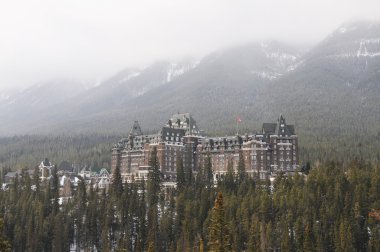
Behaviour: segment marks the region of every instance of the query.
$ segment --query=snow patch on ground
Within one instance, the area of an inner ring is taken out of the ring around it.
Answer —
[[[194,61],[189,64],[185,64],[171,63],[169,68],[167,71],[167,75],[166,82],[170,82],[177,77],[181,76],[182,75],[190,70],[195,68],[196,67],[197,67],[200,62],[201,61]]]
[[[131,79],[132,79],[140,75],[142,73],[138,72],[133,72],[129,74],[125,77],[119,80],[119,83],[125,82],[130,80]]]
[[[136,97],[144,95],[147,91],[148,91],[150,90],[146,87],[143,88],[137,91],[132,94],[133,97]]]
[[[266,55],[267,58],[278,60],[281,62],[286,61],[296,61],[297,59],[298,58],[294,55],[289,54],[281,52],[267,52]]]
[[[303,60],[300,61],[295,64],[289,66],[286,71],[289,72],[293,71],[299,67],[299,66],[303,64]]]
[[[380,50],[380,39],[378,38],[375,38],[371,39],[363,39],[356,41],[356,44],[358,44],[358,49],[355,51],[348,52],[330,55],[329,57],[350,58],[354,58],[354,57],[358,58],[363,57],[367,57],[371,58],[380,56],[380,51],[373,51],[374,49],[373,47],[377,48]]]
[[[347,27],[343,26],[339,28],[338,31],[338,32],[343,33],[345,33],[356,30],[358,28],[355,26],[349,26]]]
[[[281,74],[277,73],[269,72],[261,71],[263,72],[254,71],[250,71],[250,73],[259,77],[262,79],[274,80],[275,79],[281,76]]]
[[[368,52],[366,45],[380,44],[380,39],[362,39],[359,43],[359,48],[356,54],[357,57],[362,57],[360,56],[367,57],[375,57],[380,56],[380,52]]]

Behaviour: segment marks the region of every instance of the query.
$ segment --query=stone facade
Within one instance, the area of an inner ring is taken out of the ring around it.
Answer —
[[[178,154],[182,156],[185,171],[191,169],[194,175],[202,165],[205,157],[210,156],[215,180],[223,179],[230,164],[236,173],[240,156],[242,154],[248,176],[256,176],[262,179],[279,172],[292,173],[298,169],[298,138],[295,133],[293,125],[287,125],[282,114],[276,123],[264,123],[260,133],[242,136],[238,135],[225,137],[205,137],[198,128],[190,113],[173,115],[158,134],[144,135],[137,121],[133,125],[128,137],[121,139],[112,150],[112,173],[117,166],[119,166],[124,182],[129,183],[133,181],[146,180],[150,169],[149,164],[150,154],[153,148],[157,148],[157,155],[164,180],[173,182],[176,178],[176,162]]]

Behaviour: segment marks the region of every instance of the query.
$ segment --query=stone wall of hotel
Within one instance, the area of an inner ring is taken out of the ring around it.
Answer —
[[[272,163],[273,171],[277,172],[282,171],[287,172],[296,170],[298,166],[298,140],[296,136],[278,136],[274,135],[270,137],[270,143],[273,149],[272,154]]]

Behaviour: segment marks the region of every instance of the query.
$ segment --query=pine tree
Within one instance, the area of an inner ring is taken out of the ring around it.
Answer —
[[[64,251],[65,243],[67,243],[66,234],[65,235],[65,230],[63,230],[63,217],[61,213],[58,213],[54,219],[52,219],[53,223],[52,222],[53,228],[53,236],[52,245],[53,251]]]
[[[225,220],[223,202],[223,196],[220,191],[217,195],[214,206],[211,212],[210,224],[208,228],[208,243],[209,251],[216,252],[231,251],[232,244],[231,243],[231,238],[227,224]]]
[[[204,252],[204,243],[202,238],[200,238],[199,243],[199,252]]]
[[[185,172],[184,173],[183,161],[181,153],[178,151],[176,155],[176,161],[177,179],[177,187],[179,191],[181,191],[183,190],[186,183]]]
[[[55,165],[52,169],[52,173],[51,188],[52,193],[51,194],[53,201],[53,207],[52,209],[54,214],[56,214],[58,212],[59,208],[58,199],[59,201],[59,191],[60,187],[58,175],[56,166]]]
[[[150,154],[149,166],[151,167],[148,176],[147,197],[148,195],[148,244],[153,243],[155,250],[159,251],[159,245],[158,247],[159,239],[158,214],[158,206],[160,190],[160,172],[159,163],[157,155],[157,149],[155,146]]]
[[[312,224],[307,224],[305,228],[304,234],[304,238],[303,249],[305,251],[313,251],[315,250],[313,242]]]
[[[7,238],[5,237],[4,232],[4,223],[3,219],[0,219],[0,251],[8,252],[12,251],[11,245]]]
[[[191,166],[188,166],[186,172],[185,170],[185,175],[186,185],[191,186],[193,183],[194,178],[193,177],[193,171]]]
[[[121,176],[120,167],[118,166],[117,165],[112,176],[112,188],[111,192],[115,197],[119,197],[122,194],[123,190],[122,178]]]
[[[255,214],[254,216],[253,214],[251,224],[251,228],[249,233],[248,250],[248,251],[252,252],[261,250],[260,249],[260,223],[258,218]]]
[[[138,235],[136,247],[136,251],[144,251],[146,247],[147,241],[147,233],[146,208],[145,187],[145,183],[146,182],[142,181],[141,186],[141,197],[139,201],[139,206],[137,214],[139,222],[138,225]]]
[[[246,180],[247,176],[245,168],[245,163],[243,153],[241,149],[239,152],[238,173],[238,181],[240,184],[244,182]]]
[[[36,166],[34,171],[33,178],[33,184],[35,185],[35,189],[36,195],[38,195],[40,191],[40,183],[39,174],[39,170],[38,166]]]
[[[212,164],[210,154],[208,154],[205,159],[204,161],[203,174],[203,178],[204,184],[207,188],[211,188],[213,185],[213,177]]]
[[[232,158],[228,160],[227,169],[227,173],[224,180],[224,184],[227,190],[230,191],[235,191],[236,187],[234,179],[234,174]]]

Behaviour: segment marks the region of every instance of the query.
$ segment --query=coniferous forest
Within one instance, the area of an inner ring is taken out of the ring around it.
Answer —
[[[152,167],[147,182],[123,184],[119,169],[115,170],[112,183],[108,191],[87,186],[80,180],[74,195],[67,203],[61,205],[58,201],[59,180],[55,169],[52,180],[47,184],[41,183],[37,175],[17,177],[9,190],[0,191],[0,208],[2,220],[0,242],[0,251],[195,251],[380,251],[380,167],[356,158],[343,168],[341,164],[331,162],[316,166],[307,171],[290,176],[280,175],[273,181],[264,181],[245,176],[245,168],[242,161],[239,166],[238,173],[234,174],[230,165],[226,178],[214,185],[212,174],[211,162],[204,162],[204,167],[196,174],[184,169],[181,158],[177,158],[177,189],[165,189],[161,187],[161,178],[157,156],[153,152],[149,163]]]

